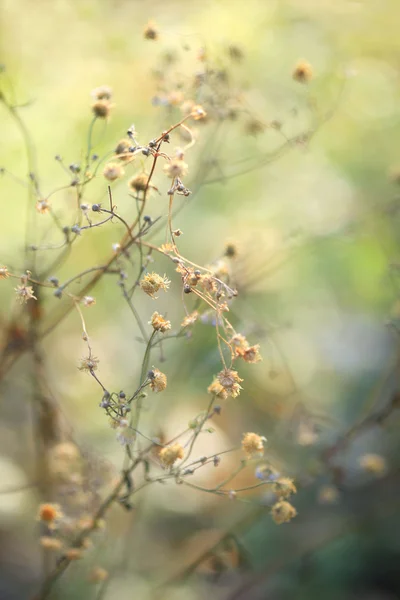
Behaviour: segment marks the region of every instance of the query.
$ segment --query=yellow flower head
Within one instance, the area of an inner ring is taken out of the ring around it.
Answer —
[[[264,452],[264,444],[265,438],[258,435],[250,432],[243,435],[242,444],[242,449],[246,454],[249,459],[255,456],[261,456]]]
[[[288,478],[280,478],[273,484],[272,489],[275,494],[281,499],[290,497],[290,495],[295,494],[297,491],[296,487],[292,479]]]
[[[287,522],[294,518],[297,514],[296,510],[288,501],[281,500],[272,506],[271,513],[272,517],[276,524],[281,524]]]
[[[150,322],[153,327],[155,331],[161,331],[159,332],[164,333],[167,331],[171,329],[171,322],[163,318],[158,312],[154,312],[153,314]]]
[[[387,465],[385,460],[382,456],[377,454],[369,453],[364,455],[360,457],[359,462],[361,468],[367,472],[377,476],[380,476],[385,474],[387,470]]]
[[[165,291],[169,288],[170,282],[165,275],[163,277],[154,272],[145,275],[143,279],[140,282],[140,286],[143,291],[148,295],[153,298],[155,298],[154,294],[158,292],[161,289]]]
[[[159,457],[161,462],[164,467],[169,467],[173,466],[176,461],[184,457],[184,449],[182,445],[178,443],[174,444],[161,449],[159,453]]]
[[[62,547],[62,542],[57,538],[49,536],[42,536],[40,539],[40,543],[42,547],[46,550],[50,550],[55,551],[60,550]]]

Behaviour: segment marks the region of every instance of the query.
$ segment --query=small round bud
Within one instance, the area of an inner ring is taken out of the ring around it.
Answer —
[[[57,277],[53,276],[52,276],[48,278],[48,280],[49,282],[56,287],[60,286],[59,285],[59,281]]]
[[[63,291],[62,288],[59,288],[54,291],[54,296],[58,298],[61,298],[62,296]]]
[[[183,289],[184,293],[188,294],[192,292],[192,288],[188,285],[186,284]]]
[[[93,204],[92,207],[92,211],[95,212],[100,212],[101,210],[101,205],[99,204]]]

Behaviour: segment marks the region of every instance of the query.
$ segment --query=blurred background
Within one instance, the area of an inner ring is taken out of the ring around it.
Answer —
[[[231,501],[174,484],[149,486],[137,499],[131,513],[116,506],[85,558],[73,565],[52,594],[54,598],[201,599],[211,595],[217,599],[355,598],[389,600],[400,597],[399,566],[399,396],[398,366],[399,284],[400,84],[399,1],[311,0],[225,1],[55,0],[3,0],[0,8],[1,92],[19,111],[34,146],[35,171],[40,175],[41,196],[48,197],[59,222],[70,227],[76,222],[76,203],[69,165],[83,163],[91,120],[91,91],[101,85],[112,87],[114,104],[109,119],[95,122],[92,149],[103,161],[134,124],[143,145],[182,118],[185,100],[202,104],[208,117],[192,126],[196,143],[184,155],[190,170],[185,182],[193,194],[174,198],[174,228],[183,230],[178,244],[182,255],[202,266],[223,259],[227,242],[236,245],[236,256],[228,261],[231,279],[239,294],[230,307],[230,321],[253,344],[260,343],[263,362],[239,368],[244,388],[239,397],[223,403],[221,415],[213,420],[214,433],[200,435],[194,456],[210,455],[239,444],[243,433],[250,430],[267,437],[266,457],[280,473],[294,478],[299,491],[292,501],[299,515],[290,523],[277,526],[268,514],[272,496],[262,487],[244,495],[249,502]],[[11,279],[0,283],[0,338],[3,363],[0,398],[0,600],[30,598],[41,577],[42,561],[36,512],[43,497],[35,480],[38,459],[30,357],[23,355],[9,365],[7,353],[24,346],[24,317],[18,316]],[[73,441],[81,450],[89,501],[96,504],[120,470],[124,452],[99,405],[102,396],[94,379],[76,368],[86,351],[78,313],[72,312],[42,341],[47,393],[54,401],[61,430],[59,442]],[[212,316],[205,313],[185,338],[167,340],[151,361],[168,375],[168,390],[147,399],[141,427],[146,435],[173,438],[208,404],[207,387],[221,367]],[[98,302],[84,314],[102,379],[110,390],[136,390],[143,354],[137,326],[113,276],[102,279],[92,292]],[[0,262],[15,274],[25,270],[27,158],[20,126],[3,102],[1,107]],[[53,274],[62,282],[93,265],[102,264],[125,232],[118,221],[82,234],[67,259]],[[165,313],[176,328],[185,316],[179,276],[161,256],[150,267],[171,279],[171,290],[156,301],[137,293],[135,305],[145,325],[155,310]],[[54,251],[40,248],[62,243],[62,234],[49,215],[36,215],[27,243],[39,245],[36,262],[46,270],[55,258]],[[146,211],[153,219],[162,217],[148,240],[159,245],[165,241],[168,179],[159,167]],[[143,156],[125,167],[125,177],[112,184],[113,202],[127,222],[134,220],[137,210],[127,185],[131,176],[150,166]],[[202,486],[214,486],[238,466],[236,453],[226,455],[218,469],[205,467],[195,478]],[[41,332],[52,326],[68,301],[55,299],[51,291],[42,294]],[[100,167],[85,193],[86,203],[108,203],[107,186]],[[233,481],[237,489],[257,483],[256,465],[250,466]],[[98,564],[111,574],[107,582],[88,582],[88,575]],[[188,142],[183,131],[171,135],[171,150]],[[57,502],[68,504],[66,492],[60,487]],[[149,21],[157,39],[149,39]]]

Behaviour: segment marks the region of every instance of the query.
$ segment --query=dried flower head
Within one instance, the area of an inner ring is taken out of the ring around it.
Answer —
[[[242,388],[239,383],[243,381],[235,370],[225,368],[217,375],[217,379],[228,395],[234,398],[238,396]]]
[[[145,39],[152,40],[156,41],[159,37],[159,33],[158,29],[156,25],[153,21],[149,21],[145,27],[143,34]]]
[[[200,105],[194,105],[191,112],[191,117],[195,120],[201,120],[206,118],[207,114],[203,107]]]
[[[154,330],[159,331],[163,333],[171,329],[171,322],[165,319],[158,312],[154,312],[149,323],[153,326]]]
[[[173,90],[167,95],[168,103],[172,106],[177,106],[181,104],[184,100],[184,96],[182,92],[179,90]]]
[[[256,137],[261,134],[266,130],[266,124],[259,120],[255,118],[249,118],[244,125],[244,130],[247,135],[250,135]]]
[[[110,113],[112,105],[111,104],[108,100],[98,100],[92,104],[92,110],[95,116],[98,118],[104,119],[108,117]]]
[[[165,165],[163,169],[167,176],[173,179],[177,178],[183,178],[187,175],[188,171],[188,165],[181,159],[175,158]]]
[[[54,524],[55,522],[63,517],[63,514],[58,504],[44,503],[39,506],[38,512],[37,519],[44,522],[50,526]]]
[[[242,351],[239,355],[245,362],[250,363],[256,363],[262,360],[262,358],[259,352],[259,344],[255,344],[257,345],[247,347],[247,348]]]
[[[117,154],[117,158],[123,161],[129,160],[133,157],[132,156],[130,152],[130,149],[132,145],[132,141],[128,138],[124,138],[119,141],[117,145],[115,151],[116,156]]]
[[[322,485],[318,492],[318,502],[322,504],[331,504],[336,503],[339,499],[339,490],[333,485]]]
[[[128,184],[131,189],[136,192],[142,191],[146,191],[148,187],[149,182],[149,178],[147,174],[143,173],[140,173],[140,174],[133,176],[130,180]]]
[[[215,281],[214,277],[213,277],[209,275],[202,275],[199,280],[199,284],[203,287],[203,289],[211,294],[215,292],[217,289],[217,285]]]
[[[248,458],[253,458],[251,457],[263,455],[264,451],[264,446],[263,442],[266,441],[265,437],[262,437],[254,433],[250,432],[244,434],[242,440],[242,449],[246,454]]]
[[[90,307],[96,304],[96,300],[94,297],[90,296],[85,296],[82,298],[82,302],[85,307]]]
[[[62,547],[62,541],[57,538],[49,536],[42,536],[40,539],[40,545],[46,550],[56,551],[61,549]]]
[[[55,461],[72,462],[80,460],[81,454],[77,445],[71,442],[61,442],[52,447],[50,451],[50,458]]]
[[[294,69],[293,74],[293,79],[301,83],[305,84],[309,82],[312,78],[313,72],[311,65],[303,60],[298,62]]]
[[[50,206],[49,202],[45,199],[42,199],[37,201],[35,207],[38,213],[43,214],[45,214],[49,212],[50,210]]]
[[[70,561],[82,559],[83,553],[81,549],[77,548],[69,548],[65,553],[66,558]]]
[[[208,393],[222,399],[226,400],[228,397],[228,393],[218,380],[219,379],[214,379],[207,389]]]
[[[199,316],[199,314],[197,310],[195,310],[184,318],[181,324],[181,327],[187,327],[193,325],[197,320]]]
[[[149,372],[148,377],[150,380],[150,386],[153,392],[160,392],[166,389],[167,385],[167,376],[156,368],[154,368]]]
[[[11,276],[10,275],[10,274],[7,267],[5,266],[1,266],[0,269],[0,280],[2,279],[6,279]]]
[[[92,90],[91,95],[94,100],[111,100],[112,96],[112,90],[109,86],[105,85],[102,85]]]
[[[37,299],[33,292],[34,292],[32,286],[22,285],[20,285],[15,288],[14,287],[17,297],[17,298],[21,304],[27,303],[29,299],[33,299],[37,300]]]
[[[82,358],[80,362],[79,369],[80,370],[89,372],[97,370],[99,362],[100,361],[96,358],[91,356],[87,356],[89,357]]]
[[[161,449],[159,453],[159,458],[161,462],[164,467],[169,467],[173,466],[176,461],[184,457],[184,449],[182,445],[178,443],[174,444]]]
[[[145,276],[140,282],[140,286],[143,291],[148,295],[153,298],[155,298],[154,294],[158,292],[161,289],[165,291],[169,288],[170,282],[165,275],[163,277],[154,272],[153,272],[145,275]]]
[[[360,457],[359,460],[360,467],[367,472],[377,476],[381,476],[385,474],[387,470],[387,466],[386,461],[384,457],[380,455],[372,453],[368,453]]]
[[[109,576],[108,572],[104,568],[97,566],[95,566],[90,572],[88,578],[91,583],[98,583],[103,582],[107,580]]]
[[[288,478],[282,477],[275,482],[272,487],[273,492],[281,499],[287,498],[296,493],[297,489],[292,479]]]
[[[109,181],[115,181],[115,180],[124,176],[124,170],[121,165],[117,163],[113,163],[111,162],[106,165],[103,171],[103,174],[105,178]]]
[[[287,501],[282,500],[273,505],[271,510],[271,514],[273,519],[275,523],[280,524],[288,522],[296,516],[297,512],[295,508]]]

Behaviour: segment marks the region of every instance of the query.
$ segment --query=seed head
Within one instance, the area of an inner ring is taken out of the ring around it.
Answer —
[[[243,434],[242,443],[242,449],[246,454],[249,459],[255,456],[261,456],[264,452],[264,447],[263,443],[266,439],[252,432]]]
[[[125,138],[119,141],[115,150],[115,153],[117,156],[121,161],[125,161],[130,159],[130,153],[129,151],[132,145],[132,143],[130,139]]]
[[[297,512],[295,508],[287,501],[282,500],[273,505],[271,510],[271,514],[273,519],[275,523],[280,524],[288,522],[296,516]]]
[[[311,65],[303,60],[298,62],[294,69],[293,74],[293,79],[298,82],[304,84],[308,83],[312,79],[313,73]]]
[[[235,370],[228,369],[224,368],[217,376],[217,379],[228,395],[234,398],[238,396],[242,388],[239,383],[243,381]]]
[[[163,318],[158,312],[154,312],[153,314],[150,322],[153,327],[155,331],[161,331],[159,332],[164,333],[167,331],[171,329],[171,322]]]
[[[157,27],[155,23],[151,21],[149,21],[145,27],[143,34],[145,39],[154,41],[158,40],[159,36],[159,32]]]
[[[106,165],[103,171],[103,174],[106,179],[110,181],[114,181],[119,178],[123,177],[124,173],[124,169],[117,163],[113,163],[111,162]]]
[[[165,165],[163,169],[167,176],[172,179],[179,178],[183,178],[187,175],[188,171],[188,165],[181,159],[175,158]]]
[[[159,457],[161,462],[164,467],[169,467],[173,466],[176,461],[184,457],[184,449],[182,445],[178,443],[174,444],[161,449],[159,453]]]
[[[111,104],[108,100],[98,100],[92,104],[92,110],[95,116],[98,118],[104,119],[108,117],[110,113],[112,105]]]
[[[90,372],[92,371],[96,371],[98,367],[99,361],[97,358],[90,356],[88,357],[82,358],[80,362],[79,370],[84,371]]]
[[[102,85],[92,90],[91,95],[92,96],[94,100],[111,100],[112,96],[112,90],[109,86],[105,85]]]
[[[136,175],[130,179],[129,184],[128,184],[131,189],[136,192],[143,191],[145,191],[148,187],[149,178],[147,174],[143,173]]]
[[[155,298],[154,294],[158,292],[161,289],[165,291],[169,288],[170,282],[165,275],[162,277],[156,273],[152,273],[146,274],[144,278],[140,282],[140,286],[143,291],[148,295],[153,298]]]

